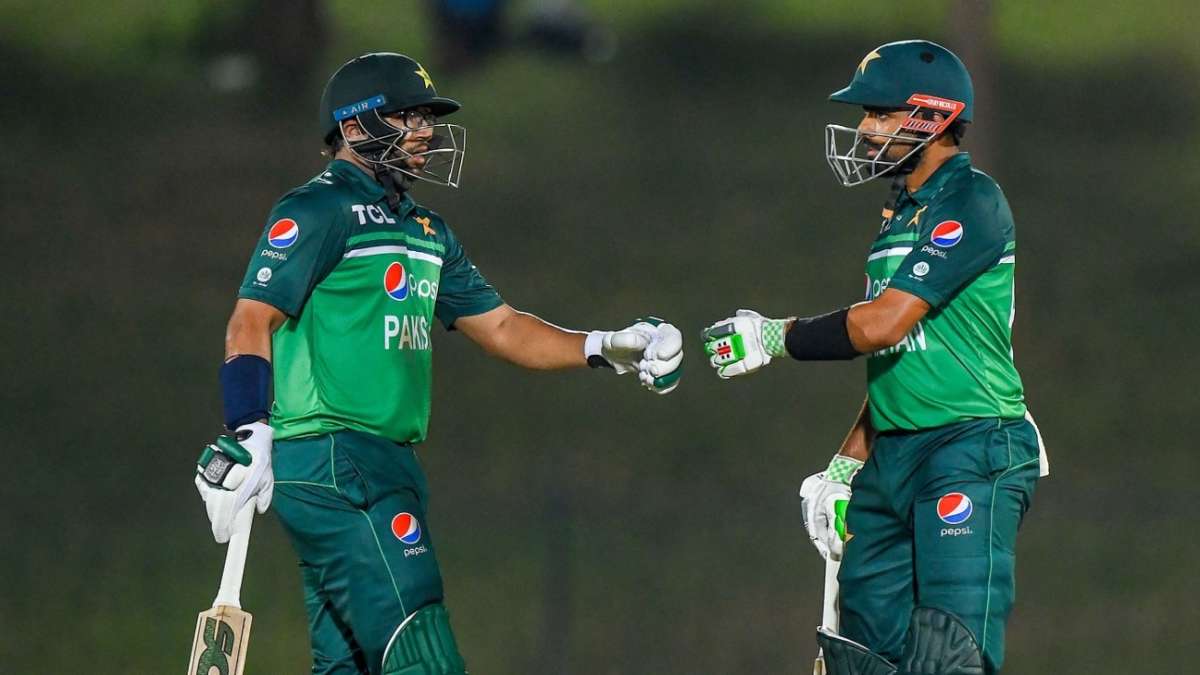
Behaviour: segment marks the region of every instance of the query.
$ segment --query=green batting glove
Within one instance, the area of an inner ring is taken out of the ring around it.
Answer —
[[[784,336],[789,319],[769,319],[752,310],[739,309],[734,316],[716,323],[703,331],[704,347],[710,363],[722,379],[753,373],[770,363],[773,358],[787,355]]]

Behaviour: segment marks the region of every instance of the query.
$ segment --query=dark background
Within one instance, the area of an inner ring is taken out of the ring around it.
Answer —
[[[420,186],[414,196],[446,216],[476,262],[512,305],[573,328],[619,328],[646,311],[667,315],[688,337],[683,386],[661,399],[608,372],[530,373],[487,358],[463,337],[438,331],[432,436],[421,451],[434,494],[431,516],[459,641],[474,673],[807,673],[821,598],[822,564],[803,534],[796,488],[833,453],[863,397],[863,364],[780,364],[747,381],[720,382],[700,359],[699,329],[745,305],[773,316],[822,312],[860,299],[864,252],[876,231],[885,181],[852,190],[837,187],[823,159],[822,125],[856,122],[856,111],[825,102],[872,46],[895,39],[925,36],[957,49],[977,79],[977,118],[965,145],[1006,190],[1019,228],[1015,356],[1051,456],[1053,475],[1041,484],[1019,541],[1019,599],[1010,624],[1007,673],[1184,673],[1195,667],[1197,455],[1187,422],[1195,412],[1199,184],[1196,13],[1193,2],[745,2],[625,0],[587,3],[596,40],[580,54],[529,29],[550,2],[512,3],[495,50],[480,56],[439,33],[428,4],[249,0],[97,3],[68,9],[20,0],[0,5],[0,78],[5,159],[0,168],[5,308],[0,673],[164,673],[183,669],[196,613],[211,603],[223,561],[190,480],[196,453],[219,430],[218,368],[224,325],[245,265],[272,201],[322,168],[314,111],[321,86],[338,63],[367,50],[402,50],[427,64],[441,93],[460,99],[470,142],[461,190]],[[242,601],[255,618],[248,673],[297,673],[308,669],[307,638],[295,558],[274,518],[256,524]]]

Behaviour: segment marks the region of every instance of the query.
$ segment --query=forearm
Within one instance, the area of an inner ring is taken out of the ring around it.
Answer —
[[[225,336],[225,361],[240,355],[254,355],[270,361],[272,354],[272,334],[283,323],[285,316],[278,310],[268,305],[248,300],[239,300],[237,305],[227,324]]]
[[[584,354],[584,344],[586,333],[563,329],[526,312],[514,311],[503,319],[483,346],[488,353],[525,368],[540,370],[554,370],[585,367],[587,363]]]
[[[869,403],[865,401],[855,422],[839,448],[838,453],[864,462],[868,459],[875,432],[870,421]]]
[[[846,328],[851,342],[857,350],[863,353],[869,353],[892,346],[898,342],[903,333],[899,331],[888,312],[875,303],[863,302],[850,307],[846,320]]]
[[[235,328],[231,322],[225,338],[225,361],[240,355],[254,355],[270,361],[272,357],[271,342],[270,334],[265,332],[246,330],[242,327]]]
[[[227,325],[225,340],[225,360],[219,371],[226,428],[235,429],[248,423],[265,419],[270,408],[271,364],[271,335],[284,321],[284,315],[277,308],[252,300],[239,300]]]
[[[850,341],[860,353],[870,353],[891,347],[902,341],[931,308],[929,304],[917,296],[893,289],[888,289],[872,301],[858,303],[849,308],[846,318],[846,328]]]

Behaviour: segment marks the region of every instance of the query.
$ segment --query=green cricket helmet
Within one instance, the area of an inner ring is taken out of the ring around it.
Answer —
[[[429,74],[421,64],[411,58],[397,53],[381,52],[364,54],[342,65],[327,82],[320,101],[320,122],[325,142],[330,143],[341,132],[343,121],[354,120],[368,137],[364,140],[346,141],[346,147],[375,170],[397,172],[405,177],[454,187],[458,186],[465,149],[465,129],[458,125],[438,123],[436,119],[456,112],[461,106],[456,100],[439,96]],[[417,152],[406,151],[402,146],[410,133],[430,129],[431,135],[425,143],[428,149]],[[384,116],[422,108],[428,109],[429,115],[417,113],[405,116],[403,127],[390,123]],[[424,165],[414,169],[409,160],[416,157],[424,158]]]
[[[887,173],[912,167],[923,148],[958,119],[969,123],[973,114],[973,87],[969,73],[960,59],[945,47],[926,40],[905,40],[882,45],[872,50],[860,61],[848,86],[829,95],[832,101],[885,110],[909,110],[909,116],[894,134],[876,133],[872,137],[886,139],[882,146],[871,143],[856,129],[831,124],[826,126],[826,158],[839,180],[845,186],[860,184]],[[894,145],[912,147],[899,160],[888,159],[888,150]],[[940,112],[940,121],[933,116]]]

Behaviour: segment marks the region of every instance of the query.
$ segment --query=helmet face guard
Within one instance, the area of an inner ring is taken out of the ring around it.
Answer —
[[[466,146],[466,129],[460,125],[441,123],[428,124],[413,128],[399,128],[385,120],[378,110],[369,110],[353,117],[368,138],[357,141],[346,140],[346,146],[357,157],[378,171],[383,170],[398,172],[410,178],[455,188],[459,187]],[[432,130],[432,134],[424,143],[428,149],[419,152],[411,153],[402,148],[409,134],[427,129]],[[413,167],[407,162],[414,158],[424,158],[425,164],[419,167]]]
[[[841,184],[848,187],[861,184],[898,169],[917,156],[929,142],[944,132],[965,108],[965,103],[924,94],[913,94],[906,102],[914,107],[895,133],[877,133],[865,134],[854,128],[831,124],[826,126],[825,141],[827,162]],[[888,155],[893,146],[912,146],[898,159],[889,159]],[[934,112],[943,114],[943,120],[939,122],[931,119]],[[868,138],[885,138],[882,144],[870,142]]]

